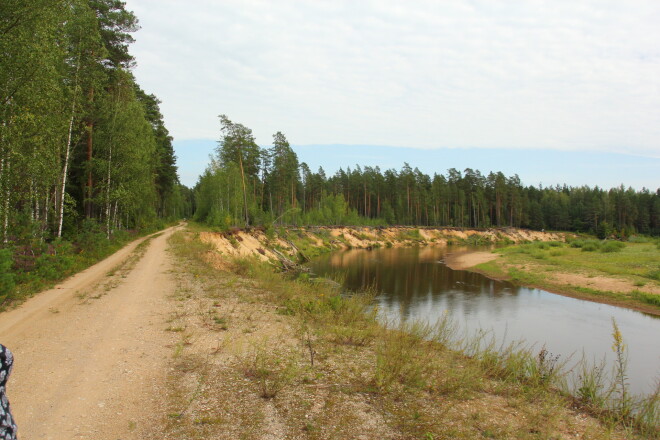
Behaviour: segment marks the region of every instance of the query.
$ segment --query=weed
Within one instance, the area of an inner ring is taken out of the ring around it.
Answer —
[[[555,381],[557,373],[560,371],[558,362],[560,355],[553,356],[544,346],[537,355],[537,367],[536,375],[540,383],[544,385],[549,384]]]
[[[612,318],[612,325],[613,329],[612,336],[614,341],[612,347],[615,354],[614,375],[614,386],[613,391],[617,396],[616,403],[618,415],[624,419],[629,417],[631,412],[631,401],[628,389],[629,388],[627,374],[627,347],[623,340],[623,338],[614,318]]]
[[[425,323],[417,322],[409,323],[403,322],[395,328],[384,331],[379,339],[376,351],[376,360],[374,382],[378,389],[385,391],[390,390],[394,384],[401,384],[405,386],[421,388],[425,386],[427,374],[432,367],[433,361],[430,350],[424,349],[433,333],[433,327]]]
[[[227,318],[218,316],[214,314],[212,318],[215,325],[217,326],[222,330],[228,330],[228,323]]]
[[[251,354],[249,354],[243,359],[244,371],[245,377],[255,381],[258,385],[260,397],[267,399],[273,399],[287,385],[292,382],[293,378],[297,375],[298,368],[295,362],[291,357],[289,353],[269,347],[265,343],[262,345],[255,346]]]
[[[578,372],[574,394],[582,404],[593,409],[602,408],[606,402],[607,396],[606,388],[605,363],[604,359],[598,364],[591,364],[587,362],[583,355],[582,361],[578,364],[579,372]]]

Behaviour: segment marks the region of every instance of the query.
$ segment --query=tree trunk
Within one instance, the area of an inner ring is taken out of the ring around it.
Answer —
[[[106,196],[106,234],[108,241],[111,237],[111,233],[110,212],[111,207],[110,196],[111,176],[112,156],[112,141],[109,147],[109,155],[107,173]]]
[[[72,136],[72,132],[74,117],[75,101],[73,105],[72,113],[69,124],[64,163],[62,173],[60,191],[58,224],[57,237],[60,238],[62,234],[64,208],[65,190],[67,178],[70,152],[70,148]]]
[[[242,154],[239,149],[239,162],[242,179],[243,195],[244,200],[245,216],[245,220],[246,226],[249,226],[249,217],[248,212],[247,197],[245,180],[243,164],[242,159]]]
[[[92,208],[93,185],[92,170],[93,144],[93,133],[94,125],[93,121],[89,120],[86,125],[87,129],[87,159],[88,175],[86,187],[87,198],[86,205],[86,214],[87,218],[91,218],[93,213]],[[89,97],[90,102],[93,102],[94,96],[94,88],[90,88]]]
[[[4,209],[3,216],[4,214],[3,225],[3,241],[5,244],[8,243],[8,238],[7,234],[9,221],[9,209],[10,189],[10,185],[5,184],[5,191]],[[3,159],[4,163],[4,171],[7,176],[10,176],[11,170],[11,164],[10,155],[8,154],[6,159]]]

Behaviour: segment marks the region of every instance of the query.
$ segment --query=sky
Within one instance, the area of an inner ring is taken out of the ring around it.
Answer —
[[[183,184],[193,185],[208,161],[199,162],[200,153],[206,157],[220,137],[219,113],[252,129],[260,146],[270,145],[274,132],[282,131],[299,155],[315,169],[316,160],[328,170],[359,164],[399,169],[405,160],[429,174],[455,167],[518,173],[526,184],[557,184],[613,186],[623,183],[637,188],[660,187],[660,46],[660,1],[610,1],[606,0],[500,1],[495,0],[363,1],[143,0],[126,0],[127,8],[135,12],[141,25],[131,49],[138,62],[134,72],[143,89],[160,97],[166,125],[173,136]]]

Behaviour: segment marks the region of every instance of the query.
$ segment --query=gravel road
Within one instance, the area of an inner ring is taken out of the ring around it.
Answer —
[[[149,437],[163,420],[163,389],[171,351],[172,335],[164,331],[171,305],[169,298],[174,288],[174,282],[170,274],[171,258],[166,251],[167,239],[176,228],[170,228],[149,242],[146,251],[132,267],[111,275],[107,273],[135,254],[139,240],[52,289],[33,297],[18,308],[0,315],[0,341],[11,349],[15,356],[14,370],[8,384],[8,395],[19,430],[20,440],[45,439],[140,439]]]

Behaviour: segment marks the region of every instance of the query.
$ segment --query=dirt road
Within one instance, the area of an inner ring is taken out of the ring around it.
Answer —
[[[15,368],[8,385],[8,394],[18,426],[21,440],[44,439],[139,439],[147,437],[162,420],[161,402],[171,349],[167,347],[173,337],[165,331],[168,310],[168,297],[175,288],[169,272],[172,264],[166,251],[166,240],[175,228],[170,228],[163,234],[152,239],[144,253],[134,265],[109,276],[108,272],[127,260],[136,259],[138,242],[132,243],[107,259],[80,273],[58,286],[31,299],[17,309],[0,315],[0,340],[15,353]]]

